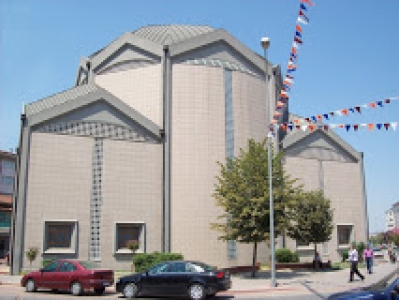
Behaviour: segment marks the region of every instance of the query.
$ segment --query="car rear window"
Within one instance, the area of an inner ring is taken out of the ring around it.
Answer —
[[[211,266],[201,262],[191,262],[191,266],[196,270],[194,271],[201,272],[208,272],[213,271],[217,268],[212,266]]]
[[[90,270],[97,269],[99,268],[95,266],[93,262],[87,261],[78,261],[81,266],[85,269]]]

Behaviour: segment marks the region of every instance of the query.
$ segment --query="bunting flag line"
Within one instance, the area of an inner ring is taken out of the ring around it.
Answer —
[[[297,71],[298,67],[297,63],[299,49],[303,42],[304,31],[302,25],[305,25],[309,23],[309,19],[307,13],[309,10],[309,6],[314,6],[314,3],[309,0],[300,0],[299,6],[299,10],[297,16],[297,21],[295,25],[295,32],[289,56],[288,63],[286,71],[286,75],[283,80],[283,84],[282,89],[277,102],[271,122],[271,124],[277,124],[282,114],[281,110],[282,111],[286,105],[289,98],[289,93],[291,89],[294,82],[294,78],[293,74]]]
[[[314,122],[320,121],[321,119],[330,120],[330,117],[339,116],[349,116],[350,113],[354,114],[355,113],[361,114],[362,113],[362,109],[374,108],[383,108],[385,104],[390,104],[391,102],[399,99],[399,96],[395,97],[390,97],[383,100],[372,102],[371,102],[367,104],[358,105],[353,107],[337,110],[326,113],[317,114],[309,117],[304,118],[300,118],[303,119],[309,123],[313,121]],[[300,119],[292,121],[295,123],[299,122]],[[287,78],[286,80],[285,78],[284,83],[288,83]]]
[[[278,125],[278,124],[273,125],[273,130],[280,128],[284,131],[306,131],[308,130],[312,132],[316,130],[322,130],[327,131],[331,129],[344,129],[347,131],[353,130],[354,131],[358,131],[363,129],[371,131],[376,130],[383,130],[387,131],[391,128],[394,132],[397,129],[399,122],[393,122],[371,123],[349,124],[303,124],[301,125],[290,122],[288,123],[283,123]]]

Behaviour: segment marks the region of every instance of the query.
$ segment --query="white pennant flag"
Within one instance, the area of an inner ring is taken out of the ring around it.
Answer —
[[[299,18],[298,16],[297,21],[303,24],[308,24],[308,23],[304,18],[303,20],[300,16]]]
[[[308,126],[306,125],[302,125],[301,127],[302,131],[306,131],[306,130]]]
[[[335,111],[335,112],[338,116],[342,116],[342,112],[340,111]]]
[[[391,122],[391,124],[390,124],[394,131],[396,130],[398,123],[399,122]]]
[[[330,124],[329,126],[330,128],[335,129],[337,126],[337,124]]]
[[[292,45],[292,47],[296,48],[297,50],[299,48],[299,44],[298,43],[294,41]]]

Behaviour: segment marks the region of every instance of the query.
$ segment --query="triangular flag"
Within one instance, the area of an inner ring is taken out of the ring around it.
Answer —
[[[385,101],[384,102],[388,104],[390,103],[390,99],[385,99]]]
[[[355,109],[358,113],[361,113],[361,110],[359,106],[356,106]]]
[[[343,115],[342,114],[341,111],[335,111],[335,113],[339,116]]]
[[[376,106],[377,105],[373,102],[369,104],[370,107],[375,108]]]
[[[300,9],[304,9],[303,10],[307,11],[307,7],[302,3],[300,5]]]
[[[383,105],[382,101],[377,101],[377,105],[380,105],[378,106],[383,107]]]
[[[298,125],[296,126],[295,126],[297,130],[300,130],[301,128],[302,127]]]
[[[339,129],[340,128],[344,128],[344,124],[338,124]]]
[[[354,130],[355,131],[357,131],[359,126],[360,125],[355,124],[354,126],[353,124]]]
[[[307,125],[302,125],[301,127],[302,131],[306,131],[307,127]]]
[[[324,125],[324,130],[327,131],[328,131],[329,128],[328,125]]]
[[[308,25],[308,21],[305,20],[299,16],[298,15],[297,21],[301,23],[306,25],[307,23]]]
[[[384,126],[387,131],[390,125],[389,123],[384,123]]]
[[[287,75],[286,76],[286,77],[293,80],[295,78],[293,76]]]
[[[368,125],[369,130],[373,130],[374,126],[375,125],[371,123],[369,124]]]
[[[298,24],[296,24],[296,30],[300,32],[302,32],[302,29],[300,25]]]
[[[308,23],[309,21],[308,17],[304,14],[302,10],[299,11],[299,16],[303,17]]]
[[[329,120],[329,118],[328,114],[325,114],[323,115],[326,120]]]
[[[351,127],[351,125],[347,124],[346,123],[345,127],[347,131],[349,131]]]
[[[391,124],[390,122],[391,126],[393,129],[395,131],[397,127],[398,123],[396,122],[391,122]]]
[[[292,69],[288,69],[287,72],[292,72],[296,71],[296,68]]]
[[[320,120],[322,119],[322,116],[321,115],[317,115],[317,119]]]
[[[382,124],[378,123],[377,125],[376,123],[376,127],[378,128],[379,131],[382,127]]]
[[[347,109],[343,109],[342,112],[343,114],[348,115],[348,110]]]
[[[296,31],[295,34],[297,37],[302,38],[302,36],[300,32],[298,31]]]
[[[299,48],[299,44],[294,41],[292,45],[292,47],[299,49],[297,48]]]
[[[353,114],[354,112],[354,108],[349,108],[349,112],[350,110]]]
[[[289,130],[292,131],[293,129],[293,125],[288,125]]]
[[[310,118],[305,118],[306,121],[310,123]]]
[[[313,125],[309,125],[309,129],[313,132],[315,128],[315,126]]]
[[[293,82],[293,79],[292,79],[287,76],[286,76],[284,80],[284,82],[287,81],[291,83]]]
[[[314,2],[313,4],[310,0],[301,0],[301,2],[306,3],[311,6],[314,6]]]
[[[317,120],[315,116],[312,116],[311,119],[315,122],[317,122]]]
[[[330,124],[330,128],[334,129],[335,128],[337,127],[337,124]]]
[[[294,41],[299,44],[302,44],[303,43],[302,40],[298,39],[300,38],[294,37]]]
[[[332,116],[334,116],[336,114],[333,112],[328,113]]]

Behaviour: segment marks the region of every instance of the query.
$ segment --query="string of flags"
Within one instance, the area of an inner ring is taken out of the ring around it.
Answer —
[[[271,123],[273,124],[277,124],[289,98],[289,93],[291,89],[295,79],[293,75],[298,68],[297,63],[299,49],[303,42],[303,29],[302,25],[306,25],[309,23],[309,19],[307,13],[309,6],[314,6],[314,3],[309,0],[300,0],[300,5],[299,9],[296,23],[295,28],[295,33],[290,53],[290,55],[286,72],[286,75],[283,81],[283,86],[279,96],[279,100],[277,102],[274,114]]]
[[[298,119],[293,120],[294,124],[299,124],[301,120],[302,119],[303,119],[309,123],[312,122],[316,122],[324,120],[330,120],[331,117],[338,116],[349,116],[347,115],[356,113],[361,114],[362,110],[362,109],[375,108],[383,108],[385,104],[390,104],[391,102],[399,99],[399,97],[391,97],[383,100],[367,103],[369,104],[364,104],[338,110],[332,111],[327,113],[317,114],[309,117]]]
[[[394,131],[396,131],[399,122],[395,122],[373,123],[349,124],[302,124],[300,125],[290,122],[288,123],[284,123],[277,125],[278,124],[273,125],[274,130],[279,127],[284,131],[293,131],[295,130],[300,131],[300,130],[304,131],[309,130],[312,132],[316,130],[322,130],[327,131],[331,129],[346,129],[347,132],[351,130],[356,131],[364,129],[367,129],[371,131],[376,129],[380,130],[384,129],[387,130],[391,128]]]

